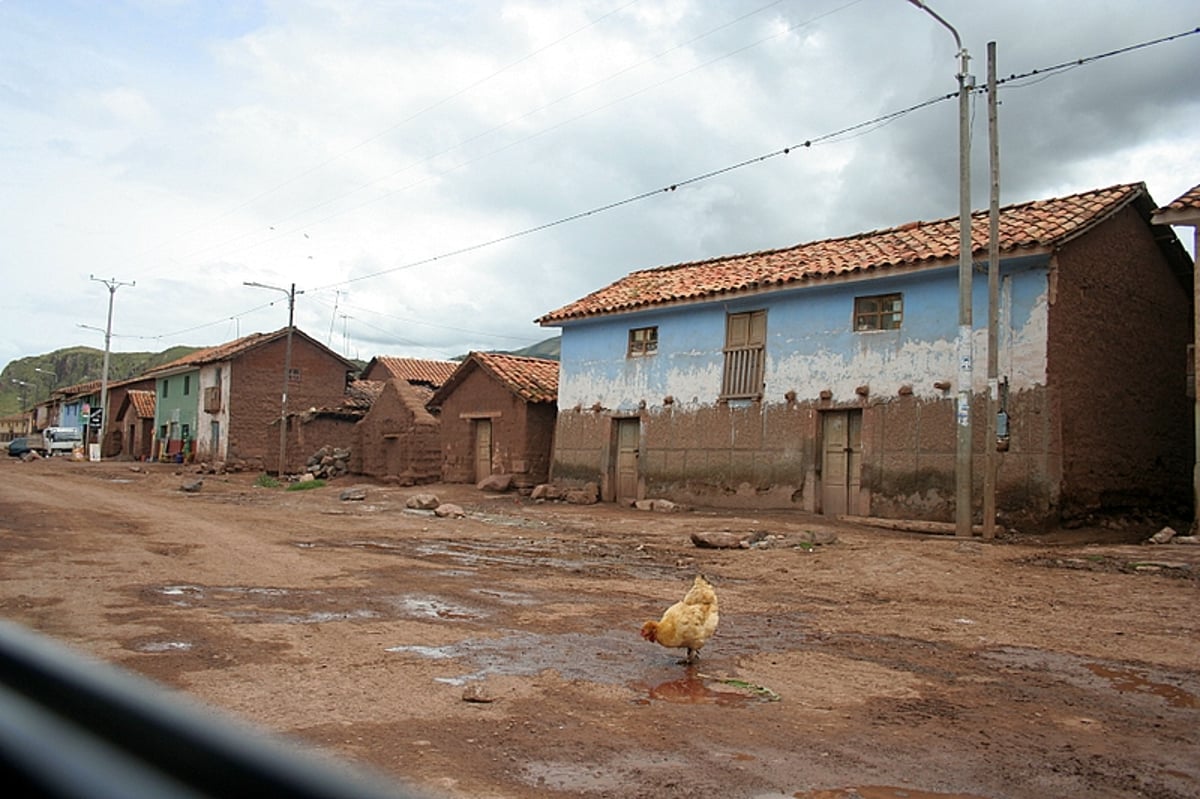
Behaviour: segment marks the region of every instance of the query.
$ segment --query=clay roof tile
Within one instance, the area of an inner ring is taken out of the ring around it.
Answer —
[[[537,322],[546,325],[696,299],[849,274],[930,264],[958,259],[958,221],[956,217],[928,222],[917,221],[882,230],[801,244],[793,247],[740,254],[634,271],[610,285],[538,318]],[[1073,195],[1007,206],[1000,211],[1000,249],[1005,254],[1061,245],[1146,192],[1144,184],[1123,184]],[[985,254],[988,240],[988,213],[980,212],[972,215],[972,253]]]

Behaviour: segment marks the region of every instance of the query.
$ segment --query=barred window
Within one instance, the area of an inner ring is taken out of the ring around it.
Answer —
[[[759,398],[763,391],[765,348],[766,310],[728,314],[724,352],[724,370],[721,394],[722,399]]]
[[[859,297],[855,297],[854,318],[854,328],[856,332],[900,329],[903,309],[902,294],[893,294]]]
[[[629,333],[627,356],[631,358],[649,356],[657,353],[658,339],[658,332],[657,327],[632,328]]]

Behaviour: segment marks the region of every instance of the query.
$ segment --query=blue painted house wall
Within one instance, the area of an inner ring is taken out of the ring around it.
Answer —
[[[597,482],[603,499],[617,499],[618,429],[637,421],[637,497],[665,497],[698,505],[826,511],[824,438],[828,420],[851,413],[861,423],[861,490],[850,503],[850,513],[946,520],[954,519],[957,264],[945,262],[902,270],[877,270],[700,301],[681,300],[632,312],[602,312],[556,322],[562,328],[559,408],[552,479],[564,483]],[[997,503],[1005,523],[1042,524],[1141,497],[1141,502],[1170,503],[1180,490],[1188,496],[1190,414],[1182,366],[1190,332],[1189,281],[1152,232],[1143,211],[1130,206],[1056,249],[1011,256],[1002,261],[998,355],[1012,439],[999,467]],[[767,313],[762,397],[721,400],[726,314],[765,309]],[[984,463],[987,397],[987,281],[981,270],[973,282],[974,497],[980,497]],[[903,320],[899,330],[854,332],[854,297],[892,293],[903,295]],[[657,326],[658,348],[654,356],[626,357],[630,329]]]

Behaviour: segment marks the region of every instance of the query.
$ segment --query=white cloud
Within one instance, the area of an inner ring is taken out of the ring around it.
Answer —
[[[187,1],[96,4],[66,12],[49,3],[0,3],[0,142],[6,191],[0,193],[0,273],[5,280],[0,361],[92,340],[75,325],[103,323],[107,293],[88,274],[138,282],[117,297],[114,347],[133,350],[215,342],[284,325],[287,311],[266,293],[241,286],[247,280],[301,287],[297,323],[339,351],[443,357],[481,348],[522,346],[554,333],[530,321],[635,269],[786,244],[955,214],[957,206],[956,107],[950,102],[603,213],[458,255],[448,254],[804,142],[954,89],[954,41],[936,22],[901,0],[705,3],[694,0],[471,3],[266,2],[219,9]],[[1005,203],[1144,179],[1162,203],[1199,181],[1200,91],[1192,77],[1200,35],[1104,60],[1000,93]],[[1014,2],[940,8],[961,31],[982,82],[986,41],[998,41],[1002,75],[1040,68],[1195,27],[1185,3]],[[977,100],[974,124],[975,205],[986,202],[985,109]],[[73,297],[71,303],[46,309],[46,290]]]

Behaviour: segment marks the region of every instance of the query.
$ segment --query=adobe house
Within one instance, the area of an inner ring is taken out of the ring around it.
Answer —
[[[145,460],[151,457],[154,437],[155,405],[155,390],[128,389],[125,393],[117,412],[114,424],[109,427],[120,432],[121,449],[119,453],[121,457],[137,460]]]
[[[154,379],[140,376],[132,378],[108,383],[107,406],[105,413],[110,420],[115,420],[123,408],[128,391],[134,390],[154,392]],[[130,432],[126,427],[111,421],[106,426],[106,437],[102,447],[102,457],[109,458],[125,454],[126,449],[124,439]]]
[[[597,481],[606,500],[628,501],[651,495],[702,504],[946,520],[955,518],[958,219],[949,218],[771,250],[637,271],[537,320],[562,329],[561,375],[553,470],[555,482]],[[1150,222],[1155,205],[1143,184],[1129,184],[1004,207],[1000,219],[999,392],[1009,431],[1002,441],[984,441],[986,424],[974,424],[974,510],[979,511],[985,447],[1002,447],[996,502],[1005,521],[1038,525],[1093,511],[1188,505],[1192,426],[1184,363],[1191,332],[1192,264],[1172,230]],[[987,363],[987,213],[972,217],[974,363]],[[987,376],[977,366],[970,391],[973,419],[985,419]]]
[[[430,396],[429,390],[400,378],[393,378],[375,384],[382,387],[370,409],[355,427],[356,445],[352,451],[351,470],[370,476],[404,485],[435,482],[441,477],[441,451],[438,420],[426,410],[425,403]]]
[[[559,365],[557,361],[495,353],[472,352],[428,403],[430,409],[438,413],[441,423],[442,461],[442,480],[449,482],[477,482],[491,474],[510,474],[517,488],[530,488],[548,479],[554,436]]]
[[[288,328],[269,333],[256,333],[210,348],[202,349],[146,372],[142,377],[153,377],[156,382],[155,457],[163,459],[204,460],[217,462],[238,461],[253,469],[279,469],[279,426]],[[336,404],[343,396],[353,365],[299,329],[293,329],[288,389],[289,411]]]

